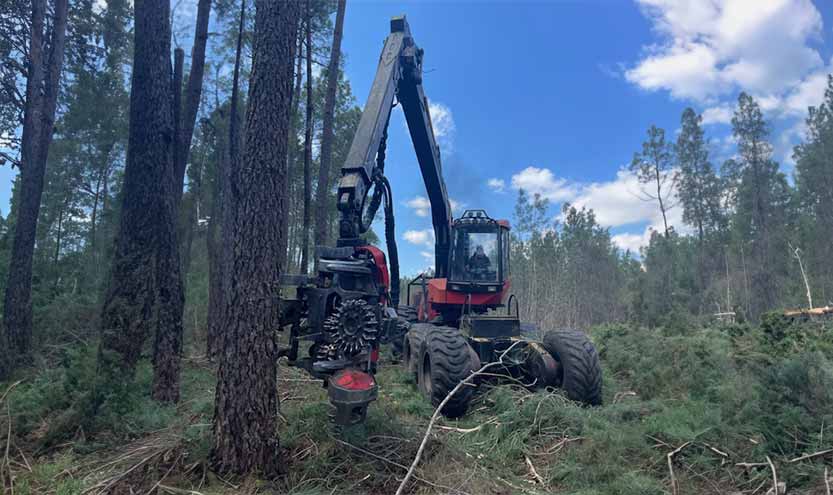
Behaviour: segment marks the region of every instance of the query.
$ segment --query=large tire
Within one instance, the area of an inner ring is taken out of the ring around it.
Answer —
[[[597,406],[602,404],[602,375],[599,357],[593,344],[583,332],[572,330],[547,331],[543,339],[543,345],[556,360],[560,364],[561,374],[560,386],[570,399],[588,405]]]
[[[420,354],[418,380],[418,385],[422,393],[436,408],[456,386],[476,370],[472,351],[466,339],[456,328],[434,326],[427,332]],[[466,413],[474,390],[474,386],[463,386],[454,394],[441,411],[444,416],[454,418],[462,416]]]
[[[406,368],[411,374],[416,381],[419,368],[419,358],[421,349],[427,333],[434,327],[429,324],[421,324],[412,324],[409,329],[404,338],[403,346],[403,362]]]
[[[397,360],[407,354],[405,343],[407,340],[406,335],[412,324],[417,322],[417,314],[416,309],[410,306],[401,305],[397,310],[397,314],[396,325],[390,338],[390,343],[393,355]]]
[[[392,325],[389,328],[388,341],[391,347],[392,354],[396,360],[402,359],[404,352],[404,345],[407,333],[409,331],[411,324],[407,321],[401,318],[396,318]]]
[[[414,323],[418,321],[418,316],[417,308],[410,306],[404,305],[400,305],[397,310],[398,317],[403,319],[411,323]]]

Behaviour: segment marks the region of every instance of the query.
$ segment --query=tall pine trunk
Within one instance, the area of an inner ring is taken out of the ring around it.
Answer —
[[[128,149],[122,189],[121,214],[109,281],[102,310],[99,370],[104,387],[101,393],[106,393],[109,388],[128,385],[134,374],[145,341],[155,332],[154,353],[154,398],[174,401],[177,395],[171,382],[178,381],[178,365],[181,325],[182,294],[179,279],[179,265],[175,226],[173,157],[174,129],[172,97],[170,46],[170,6],[168,0],[143,0],[135,5],[134,52],[131,92]]]
[[[171,145],[173,159],[164,176],[161,193],[163,204],[163,215],[160,220],[157,266],[157,314],[156,329],[153,350],[153,368],[154,372],[152,397],[161,402],[177,402],[179,398],[180,363],[183,333],[182,317],[184,310],[184,293],[177,232],[178,218],[178,208],[181,192],[176,176],[176,159],[180,145],[176,138],[181,135],[181,104],[184,64],[184,51],[178,48],[174,52],[174,65],[172,93],[172,113],[174,141]]]
[[[254,39],[253,61],[246,116],[246,130],[242,167],[236,168],[231,175],[230,200],[226,207],[232,211],[231,243],[235,247],[231,254],[226,290],[225,339],[235,344],[223,347],[220,357],[215,403],[213,460],[218,471],[242,473],[258,470],[272,476],[277,473],[280,462],[277,435],[277,350],[274,331],[278,326],[278,290],[286,198],[274,191],[283,191],[287,176],[287,151],[292,93],[292,76],[299,3],[257,0]]]
[[[186,168],[188,161],[198,112],[201,99],[205,65],[205,59],[211,4],[211,0],[199,0],[197,13],[194,44],[192,50],[190,70],[179,119],[176,147],[174,155],[175,171],[175,191],[177,207],[183,194]],[[181,256],[181,261],[183,282],[187,279],[191,258],[191,249],[196,220],[198,220],[197,199],[191,204],[188,212],[183,216]]]
[[[206,237],[206,245],[208,260],[209,278],[208,285],[209,293],[206,338],[206,355],[210,360],[216,356],[218,340],[221,333],[222,323],[223,287],[222,262],[223,258],[220,240],[221,232],[221,211],[223,207],[224,183],[223,177],[228,167],[227,160],[227,141],[214,128],[215,172],[212,188],[212,202],[210,208],[210,214]]]
[[[202,91],[208,30],[210,16],[211,0],[199,0],[197,13],[194,44],[192,50],[190,70],[184,97],[184,105],[181,112],[174,159],[175,163],[177,202],[181,197],[184,185],[184,178],[197,117]]]
[[[218,350],[223,347],[226,299],[228,280],[228,267],[231,254],[230,238],[232,215],[230,204],[230,178],[232,171],[238,169],[239,148],[240,138],[238,130],[239,126],[238,110],[240,69],[242,58],[242,50],[245,25],[246,0],[241,0],[240,15],[236,45],[235,63],[233,73],[228,135],[228,141],[217,162],[219,169],[216,174],[217,187],[214,199],[212,219],[214,232],[214,245],[208,245],[213,259],[209,275],[209,305],[207,343],[207,354],[209,358],[215,357]]]
[[[330,185],[329,183],[334,133],[333,127],[337,88],[339,76],[340,53],[346,4],[346,0],[338,0],[337,13],[327,77],[327,85],[322,120],[322,129],[320,163],[316,194],[315,245],[324,245],[328,242],[329,220],[330,205],[328,203]]]
[[[27,357],[31,349],[32,325],[32,304],[31,299],[33,254],[47,159],[53,132],[60,77],[63,65],[68,6],[66,0],[55,0],[46,67],[44,71],[43,34],[46,0],[33,0],[30,44],[20,166],[20,196],[15,224],[15,230],[6,288],[3,319],[7,341],[0,352],[7,355],[0,358],[6,365],[0,364],[0,378],[11,369],[14,362]]]
[[[308,274],[309,235],[311,211],[311,175],[312,145],[313,113],[312,84],[312,44],[311,21],[311,9],[310,0],[306,0],[306,94],[305,137],[304,141],[303,198],[303,223],[301,246],[300,274]]]

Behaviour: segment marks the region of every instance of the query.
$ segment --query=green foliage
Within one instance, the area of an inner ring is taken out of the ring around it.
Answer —
[[[681,131],[676,142],[675,149],[679,171],[679,198],[683,208],[683,221],[697,229],[701,244],[707,236],[719,232],[725,228],[725,220],[721,205],[721,184],[712,165],[709,161],[709,154],[702,126],[702,116],[696,114],[690,107],[683,112],[681,120]]]
[[[823,102],[817,107],[810,107],[806,121],[806,140],[795,148],[795,200],[803,214],[799,223],[800,246],[805,247],[805,262],[813,268],[810,283],[816,294],[833,294],[833,266],[829,261],[829,250],[833,242],[833,186],[829,164],[833,161],[833,149],[830,145],[833,140],[833,79],[829,75]]]
[[[124,389],[107,391],[99,396],[94,391],[102,385],[97,373],[97,346],[69,347],[59,364],[35,376],[31,382],[24,382],[15,388],[8,399],[19,436],[33,434],[41,444],[48,445],[65,438],[74,436],[81,428],[87,435],[103,432],[116,438],[133,438],[144,433],[166,427],[171,423],[175,410],[151,400],[149,394],[152,372],[148,363],[144,363],[139,367],[135,381]]]
[[[629,279],[635,268],[630,253],[621,254],[614,245],[609,230],[599,225],[593,211],[585,208],[578,209],[568,204],[562,206],[560,222],[550,226],[547,213],[548,202],[536,194],[532,199],[521,189],[515,208],[515,227],[511,244],[510,259],[514,292],[518,296],[521,314],[524,319],[533,321],[542,329],[565,327],[582,327],[607,321],[624,319],[628,308],[623,302]]]

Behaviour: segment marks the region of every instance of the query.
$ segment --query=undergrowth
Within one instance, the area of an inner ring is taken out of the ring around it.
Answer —
[[[565,399],[557,390],[530,392],[514,384],[482,384],[468,415],[457,421],[441,420],[432,432],[422,460],[408,489],[410,493],[544,493],[645,495],[672,493],[667,454],[681,447],[671,461],[680,494],[711,493],[764,493],[771,485],[770,458],[791,494],[825,493],[824,465],[833,459],[829,454],[792,462],[795,458],[832,448],[833,438],[826,430],[833,421],[833,338],[822,323],[789,321],[772,317],[759,327],[747,325],[649,329],[623,325],[605,325],[590,332],[604,364],[604,407],[583,408]],[[224,480],[210,473],[211,419],[213,412],[214,368],[205,360],[185,359],[181,404],[161,407],[149,398],[151,371],[147,362],[141,365],[132,388],[95,416],[49,440],[50,430],[95,381],[95,349],[86,345],[68,348],[57,367],[34,371],[10,392],[2,405],[12,419],[11,455],[16,494],[44,493],[71,494],[132,486],[137,492],[248,493],[392,493],[416,454],[433,409],[415,389],[412,377],[400,366],[385,361],[379,374],[380,394],[362,426],[340,429],[330,423],[325,389],[300,371],[281,366],[279,378],[280,416],[278,432],[285,466],[283,475],[274,480],[248,479]]]

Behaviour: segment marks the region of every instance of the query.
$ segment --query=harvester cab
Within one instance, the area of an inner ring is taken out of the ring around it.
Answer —
[[[509,221],[492,219],[483,209],[466,211],[451,223],[449,253],[445,277],[421,275],[408,284],[407,305],[415,307],[418,321],[433,321],[456,326],[462,314],[480,314],[502,306],[506,303],[511,286],[509,274]],[[407,314],[408,308],[402,308],[400,312]]]
[[[505,220],[495,220],[489,217],[485,210],[468,210],[452,223],[452,242],[449,277],[449,289],[460,292],[471,293],[502,293],[508,288],[509,274],[509,223]]]

